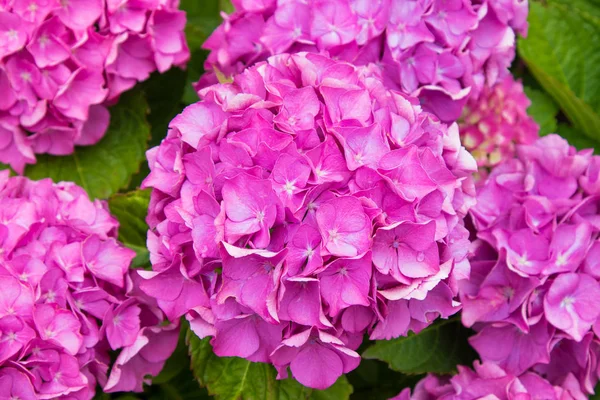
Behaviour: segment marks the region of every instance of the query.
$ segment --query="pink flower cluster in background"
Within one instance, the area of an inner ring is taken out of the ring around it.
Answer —
[[[153,188],[148,219],[151,228],[148,241],[154,272],[142,271],[141,289],[155,299],[171,321],[185,314],[193,331],[200,337],[211,336],[216,355],[242,357],[252,361],[273,363],[286,378],[288,365],[294,377],[305,386],[324,389],[358,365],[360,357],[355,351],[367,330],[373,339],[390,338],[421,330],[439,316],[445,318],[460,310],[455,298],[458,280],[468,277],[468,233],[461,222],[475,198],[470,174],[477,168],[474,159],[461,147],[456,124],[448,127],[421,109],[416,99],[384,88],[375,66],[359,68],[313,53],[274,56],[236,76],[232,84],[217,84],[201,91],[202,101],[190,106],[171,122],[167,139],[147,153],[151,172],[143,185]]]
[[[474,370],[462,366],[458,366],[458,374],[452,377],[448,376],[440,377],[433,375],[429,375],[418,383],[412,393],[410,389],[405,389],[397,396],[389,400],[474,400],[483,399],[506,400],[528,400],[533,399],[556,400],[584,400],[589,397],[580,391],[579,383],[572,375],[568,377],[559,385],[554,385],[534,372],[527,372],[517,376],[506,371],[494,363],[483,363],[475,362]]]
[[[211,51],[206,63],[207,70],[216,69],[227,75],[241,72],[244,68],[273,54],[302,51],[325,52],[333,57],[361,65],[376,63],[383,67],[386,86],[419,97],[424,109],[437,115],[442,121],[453,122],[459,118],[468,98],[477,98],[484,87],[491,87],[509,75],[508,69],[515,55],[515,33],[527,34],[528,0],[265,0],[238,0],[233,2],[238,10],[231,15],[223,15],[225,21],[203,45]],[[215,74],[203,77],[199,87],[215,81]]]
[[[478,99],[470,99],[463,112],[463,117],[459,125],[460,132],[463,144],[475,158],[480,167],[494,167],[503,161],[512,159],[515,154],[515,145],[520,144],[532,144],[538,137],[539,127],[533,119],[526,112],[531,103],[523,91],[523,85],[514,79],[512,75],[508,75],[491,88],[485,86]]]
[[[109,125],[109,113],[105,104],[116,101],[119,95],[145,79],[155,70],[164,72],[174,65],[183,65],[190,56],[183,32],[186,21],[185,12],[177,10],[178,0],[5,0],[0,2],[0,138],[0,162],[8,164],[21,174],[25,165],[35,163],[37,154],[65,155],[74,152],[74,146],[93,145],[103,137]]]
[[[471,278],[459,284],[463,323],[479,332],[469,340],[484,362],[493,362],[510,374],[518,376],[529,371],[537,373],[552,385],[563,387],[574,380],[582,393],[592,394],[599,375],[600,342],[598,337],[600,327],[600,156],[592,156],[592,150],[577,151],[556,134],[540,138],[534,144],[517,146],[517,157],[494,168],[477,193],[478,203],[471,211],[478,239],[474,244]]]
[[[97,384],[107,391],[140,391],[146,375],[157,375],[177,344],[178,326],[163,324],[163,315],[154,302],[139,292],[136,282],[137,275],[130,277],[128,271],[134,252],[123,247],[115,240],[118,224],[101,201],[90,201],[83,189],[71,183],[54,184],[49,180],[35,182],[19,177],[9,178],[8,171],[2,171],[0,178],[0,398],[30,400],[55,398],[85,400],[93,399]],[[108,375],[112,351],[121,349]]]

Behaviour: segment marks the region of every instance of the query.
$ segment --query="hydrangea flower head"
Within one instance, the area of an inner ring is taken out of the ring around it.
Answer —
[[[503,161],[514,157],[516,144],[532,144],[538,137],[539,127],[532,118],[525,112],[531,103],[523,91],[523,85],[510,75],[490,88],[485,86],[478,100],[470,100],[463,112],[462,121],[459,125],[463,144],[475,157],[480,167],[492,167]]]
[[[106,106],[115,102],[121,93],[131,88],[139,81],[146,80],[153,71],[165,72],[173,65],[183,66],[190,56],[183,32],[186,20],[184,11],[178,10],[178,0],[129,1],[125,0],[13,0],[0,2],[0,108],[0,162],[8,164],[21,174],[25,165],[35,163],[37,154],[65,155],[74,152],[74,146],[86,146],[95,144],[104,136],[109,124],[109,113]]]
[[[0,172],[0,318],[0,393],[6,398],[30,399],[51,398],[92,399],[98,384],[106,391],[141,391],[147,375],[157,375],[178,341],[177,325],[163,323],[165,317],[155,303],[135,294],[139,289],[136,275],[130,276],[129,265],[135,253],[116,242],[118,223],[109,213],[104,202],[89,200],[83,189],[71,183],[54,184],[49,180],[34,182],[22,177],[9,178],[7,170]],[[119,350],[112,367],[110,351]]]
[[[495,167],[483,182],[478,194],[478,203],[471,212],[478,239],[474,245],[471,280],[460,282],[460,298],[463,304],[462,322],[478,331],[470,342],[484,361],[494,362],[510,373],[518,376],[528,370],[534,371],[554,385],[559,385],[570,376],[574,377],[584,393],[591,394],[598,379],[597,362],[600,352],[600,342],[597,335],[600,312],[600,276],[596,267],[600,235],[597,168],[600,158],[588,150],[578,152],[559,136],[551,135],[539,139],[532,144],[516,146],[516,157]]]
[[[473,369],[458,365],[458,373],[454,376],[437,376],[431,374],[419,381],[413,390],[407,388],[390,400],[415,400],[419,399],[442,400],[474,400],[486,398],[501,400],[541,399],[552,400],[582,400],[587,398],[573,375],[569,375],[559,384],[552,384],[537,373],[530,371],[517,375],[508,372],[494,363],[488,362],[481,363],[476,361]]]
[[[424,109],[437,115],[442,121],[452,122],[458,119],[468,99],[477,99],[484,87],[492,87],[506,77],[515,52],[515,33],[527,34],[527,0],[485,1],[441,0],[311,0],[259,1],[234,2],[237,10],[232,14],[224,16],[224,21],[203,45],[210,51],[205,68],[228,76],[240,72],[245,68],[272,55],[302,51],[321,52],[335,58],[361,65],[376,63],[383,67],[386,85],[419,98]],[[216,82],[214,73],[202,78],[197,87],[201,88]]]
[[[355,351],[366,331],[374,338],[395,337],[423,329],[439,316],[446,318],[460,308],[454,300],[457,280],[468,275],[468,233],[461,222],[473,201],[473,187],[470,175],[477,167],[473,159],[461,146],[456,125],[448,127],[420,108],[415,98],[384,89],[376,66],[358,67],[312,53],[273,56],[235,77],[233,83],[212,85],[201,92],[203,100],[188,107],[170,123],[169,133],[159,146],[147,152],[152,171],[143,185],[153,188],[148,220],[151,227],[148,241],[154,271],[142,273],[142,289],[156,300],[171,321],[185,314],[199,337],[211,336],[215,354],[273,363],[284,378],[289,366],[295,378],[308,387],[324,389],[358,365],[359,356]]]

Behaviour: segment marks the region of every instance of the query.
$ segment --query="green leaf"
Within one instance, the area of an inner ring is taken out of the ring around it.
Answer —
[[[209,1],[187,0],[182,0],[180,8],[186,11],[188,20],[186,27],[186,35],[191,52],[191,59],[187,66],[188,70],[188,78],[183,99],[184,104],[192,104],[199,100],[192,84],[198,81],[204,72],[204,63],[208,54],[206,50],[201,49],[202,45],[209,36],[222,22],[220,12],[232,13],[234,9],[229,0],[215,0]]]
[[[234,12],[235,10],[234,6],[232,5],[231,0],[219,0],[219,4],[220,10],[226,12],[224,13],[230,14]]]
[[[208,395],[205,389],[201,388],[198,383],[188,370],[187,373],[178,378],[174,381],[163,384],[150,387],[145,394],[144,400],[210,400],[213,398]]]
[[[528,38],[519,38],[518,48],[520,56],[526,63],[530,71],[561,108],[574,127],[592,139],[600,140],[600,68],[596,68],[600,62],[600,8],[589,0],[578,0],[574,2],[561,0],[548,0],[542,3],[534,2],[530,5]]]
[[[193,104],[199,101],[199,98],[197,93],[193,86],[193,84],[199,80],[201,76],[204,72],[204,63],[209,52],[199,49],[192,52],[191,55],[191,59],[187,66],[188,70],[188,80],[185,87],[185,92],[182,100],[185,105]]]
[[[188,345],[192,363],[192,371],[197,380],[218,400],[340,400],[349,399],[352,389],[345,376],[341,377],[333,386],[324,391],[320,391],[307,388],[291,378],[284,380],[276,380],[276,372],[273,366],[265,363],[253,363],[241,358],[233,357],[217,357],[213,352],[208,338],[200,339],[192,332],[188,331]]]
[[[420,375],[406,375],[390,369],[387,364],[377,360],[363,359],[358,368],[352,371],[348,375],[348,379],[354,390],[352,396],[352,400],[386,400],[395,396],[406,388],[411,388],[424,376]]]
[[[0,163],[0,171],[7,170],[7,169],[9,170],[9,174],[12,176],[16,175],[16,174],[12,168],[8,165],[6,164]]]
[[[126,246],[136,251],[137,255],[132,264],[133,268],[148,266],[150,264],[149,257],[149,252],[146,246],[146,242],[148,227],[145,221],[150,197],[150,190],[139,190],[128,193],[113,195],[108,202],[111,213],[119,220],[119,232],[118,239]]]
[[[531,106],[527,109],[527,113],[533,118],[540,127],[540,135],[545,135],[551,133],[556,133],[557,127],[557,117],[559,110],[558,106],[549,95],[542,91],[528,87],[524,87],[524,91],[531,102]]]
[[[351,394],[353,393],[353,389],[347,380],[346,376],[341,376],[332,386],[325,390],[312,390],[310,395],[307,399],[314,400],[332,400],[349,399]]]
[[[187,12],[187,23],[185,31],[189,48],[193,51],[200,48],[203,43],[221,22],[219,1],[182,0],[179,8]]]
[[[148,117],[148,121],[151,127],[152,138],[150,142],[150,148],[158,145],[167,134],[168,126],[173,118],[182,111],[181,104],[181,99],[183,95],[186,84],[187,72],[178,68],[173,68],[163,74],[156,73],[151,76],[151,78],[142,84],[142,89],[146,96],[150,110]]]
[[[576,11],[581,17],[590,22],[600,26],[600,3],[596,0],[544,0],[550,3],[559,5],[568,6],[572,11]]]
[[[363,353],[363,357],[369,359],[375,359],[387,362],[392,369],[407,374],[439,373],[443,374],[455,372],[457,365],[470,365],[476,357],[474,350],[470,347],[467,338],[470,331],[462,326],[458,317],[447,320],[440,320],[417,334],[411,333],[406,337],[402,337],[388,341],[384,340],[376,342]]]
[[[140,164],[145,160],[145,152],[150,135],[150,127],[146,119],[148,107],[141,90],[133,90],[121,96],[119,103],[110,108],[111,120],[109,128],[103,139],[97,145],[86,147],[77,147],[74,153],[68,156],[60,156],[41,155],[37,156],[37,163],[26,168],[25,175],[36,180],[49,177],[56,182],[63,181],[73,181],[85,189],[91,198],[100,198],[105,199],[122,189],[128,186],[132,176],[140,169]]]

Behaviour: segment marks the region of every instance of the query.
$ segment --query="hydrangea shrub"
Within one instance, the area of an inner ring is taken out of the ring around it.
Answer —
[[[288,367],[299,382],[312,388],[325,389],[360,363],[356,350],[366,332],[373,339],[387,339],[420,331],[439,316],[446,318],[460,310],[455,298],[458,280],[469,277],[468,234],[462,221],[473,202],[474,190],[470,175],[477,168],[474,159],[461,147],[456,124],[445,126],[433,115],[422,110],[415,98],[384,88],[377,66],[359,67],[311,53],[276,55],[235,77],[233,83],[212,85],[199,92],[203,100],[189,107],[172,121],[167,138],[148,152],[151,172],[143,185],[153,188],[148,219],[151,229],[147,238],[154,271],[140,271],[142,291],[153,297],[171,321],[185,314],[193,331],[200,337],[211,336],[215,354],[275,364],[281,378],[286,377]]]
[[[115,102],[121,93],[133,87],[137,82],[146,80],[153,71],[163,72],[175,65],[183,66],[190,56],[183,32],[186,21],[185,12],[178,10],[179,0],[67,0],[10,0],[0,2],[0,111],[0,162],[8,164],[21,174],[26,164],[36,163],[36,154],[68,155],[74,151],[74,146],[86,146],[96,144],[107,131],[110,116],[106,106]]]
[[[494,363],[511,375],[518,376],[528,372],[537,373],[552,385],[560,387],[577,387],[577,393],[593,394],[598,378],[600,295],[600,275],[598,271],[600,246],[599,204],[600,185],[599,174],[600,156],[592,156],[592,150],[577,151],[556,134],[541,138],[532,144],[517,146],[517,157],[494,168],[478,191],[478,202],[471,212],[477,235],[472,262],[471,278],[459,284],[463,323],[479,332],[469,340],[484,362]]]
[[[444,121],[451,123],[458,119],[468,98],[477,99],[485,87],[492,87],[509,75],[508,69],[515,55],[515,35],[527,33],[528,0],[380,0],[376,1],[364,0],[239,0],[232,2],[237,9],[232,15],[223,15],[224,20],[203,46],[210,51],[205,67],[229,75],[241,72],[244,68],[271,55],[298,51],[325,52],[335,58],[361,65],[376,63],[383,67],[385,85],[418,97],[427,111],[431,111]],[[204,76],[199,87],[215,81],[215,74]]]
[[[53,184],[49,179],[36,182],[20,177],[9,178],[7,170],[0,173],[0,345],[0,394],[2,398],[28,400],[61,398],[83,400],[93,399],[97,386],[106,391],[141,391],[147,376],[158,374],[177,344],[178,325],[164,323],[164,316],[154,301],[139,291],[139,277],[129,272],[130,262],[136,254],[116,241],[118,222],[110,215],[104,202],[90,201],[82,188],[70,183]]]

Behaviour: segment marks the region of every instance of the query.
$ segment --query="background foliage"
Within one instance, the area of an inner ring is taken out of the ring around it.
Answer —
[[[329,400],[385,399],[395,395],[403,388],[413,386],[426,372],[453,373],[457,364],[470,364],[476,356],[467,341],[470,331],[462,327],[458,318],[440,321],[420,333],[389,341],[370,343],[366,340],[360,351],[364,358],[359,368],[325,391],[307,389],[291,379],[278,381],[273,367],[236,358],[218,358],[213,353],[208,339],[202,340],[190,333],[184,322],[178,348],[162,372],[143,394],[98,394],[97,399],[107,400],[166,399],[274,400],[295,399]],[[149,192],[137,189],[149,171],[144,155],[147,149],[158,144],[166,133],[169,121],[187,105],[198,100],[191,84],[201,76],[206,53],[200,46],[221,20],[220,11],[232,12],[231,4],[226,0],[181,0],[182,8],[188,12],[187,38],[193,56],[186,71],[174,69],[162,75],[154,74],[151,79],[125,95],[111,109],[111,123],[108,133],[97,146],[78,148],[73,155],[65,157],[38,156],[38,164],[26,168],[26,175],[35,179],[50,177],[56,181],[69,180],[81,185],[93,198],[108,199],[111,211],[121,223],[119,239],[138,254],[134,262],[133,268],[149,268],[149,256],[146,244],[145,212],[149,199]],[[557,132],[579,148],[600,148],[600,6],[599,0],[530,0],[529,37],[518,39],[518,55],[513,68],[514,74],[522,79],[532,104],[528,111],[540,125],[541,134]]]
[[[517,75],[522,76],[532,103],[529,112],[541,126],[543,134],[550,133],[553,129],[579,148],[597,147],[600,140],[600,64],[600,3],[596,0],[551,0],[537,1],[533,0],[530,5],[528,37],[518,39],[518,58],[516,62]]]

